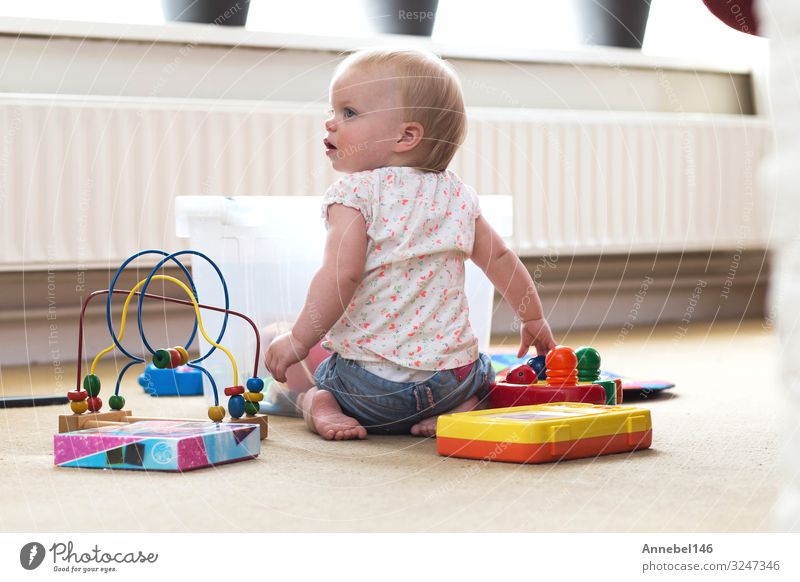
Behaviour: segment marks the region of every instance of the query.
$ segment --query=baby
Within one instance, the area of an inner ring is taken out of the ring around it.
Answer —
[[[314,376],[316,382],[300,403],[307,426],[326,439],[364,439],[368,433],[433,436],[439,414],[475,409],[485,397],[494,375],[489,357],[478,350],[478,342],[470,326],[464,284],[464,260],[474,260],[516,312],[521,324],[519,358],[533,345],[539,355],[556,346],[532,279],[518,258],[481,215],[475,191],[447,168],[466,133],[465,109],[460,84],[451,67],[436,56],[417,50],[369,49],[352,54],[337,67],[330,89],[331,109],[324,146],[334,169],[345,174],[325,192],[322,209],[328,231],[323,264],[312,280],[303,309],[290,332],[277,336],[265,353],[265,364],[277,381],[285,382],[288,367],[304,359],[318,342],[334,353],[319,365]]]

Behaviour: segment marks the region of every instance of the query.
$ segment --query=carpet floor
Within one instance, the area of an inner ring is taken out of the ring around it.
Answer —
[[[271,416],[270,434],[256,460],[179,474],[58,468],[53,465],[53,435],[57,429],[57,415],[67,413],[66,406],[0,410],[0,531],[59,532],[125,531],[138,532],[411,531],[696,532],[756,532],[770,529],[770,514],[779,490],[780,415],[785,397],[778,376],[776,339],[758,322],[694,324],[685,332],[666,324],[652,330],[635,329],[622,338],[617,330],[597,333],[572,332],[558,339],[569,346],[591,344],[601,351],[604,368],[633,377],[671,380],[677,384],[673,390],[633,403],[651,409],[654,435],[651,450],[543,465],[516,465],[437,457],[434,440],[404,436],[371,436],[362,442],[327,442],[310,433],[300,419]],[[0,388],[3,394],[53,393],[70,389],[74,368],[69,364],[59,390],[54,366],[0,369]],[[122,391],[135,414],[205,418],[204,398],[155,399],[143,393],[132,374]],[[112,379],[115,367],[113,361],[102,367],[101,378]],[[496,341],[497,349],[512,349],[513,340]]]

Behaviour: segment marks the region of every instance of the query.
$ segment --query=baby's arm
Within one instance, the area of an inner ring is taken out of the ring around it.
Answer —
[[[305,358],[309,351],[328,331],[340,317],[351,300],[362,277],[366,260],[367,239],[365,219],[358,210],[339,204],[333,204],[328,207],[328,230],[322,266],[312,279],[304,306],[291,332],[279,336],[270,345],[265,354],[265,364],[275,379],[281,382],[285,381],[286,368]]]
[[[479,216],[475,223],[475,239],[471,258],[486,274],[495,287],[514,310],[521,322],[519,357],[524,356],[533,343],[539,355],[544,355],[557,344],[543,315],[543,309],[533,280],[516,254],[509,249],[498,234],[483,217]]]

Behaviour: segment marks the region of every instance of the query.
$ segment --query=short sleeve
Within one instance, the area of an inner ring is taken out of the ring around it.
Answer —
[[[471,202],[472,206],[472,216],[473,220],[477,220],[478,217],[481,216],[481,210],[478,196],[474,188],[464,183],[464,191],[469,198]]]
[[[341,177],[329,187],[323,196],[322,207],[322,216],[325,221],[326,229],[328,225],[327,216],[329,206],[333,204],[341,204],[359,211],[363,215],[368,229],[372,221],[374,192],[375,192],[374,181],[371,176],[372,172],[360,172]]]

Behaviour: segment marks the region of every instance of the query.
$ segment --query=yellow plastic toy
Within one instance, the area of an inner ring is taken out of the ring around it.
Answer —
[[[471,411],[440,416],[437,425],[437,453],[446,456],[521,463],[540,463],[626,452],[650,447],[652,440],[652,424],[649,410],[626,406],[612,406],[577,403],[551,403],[551,404]]]

